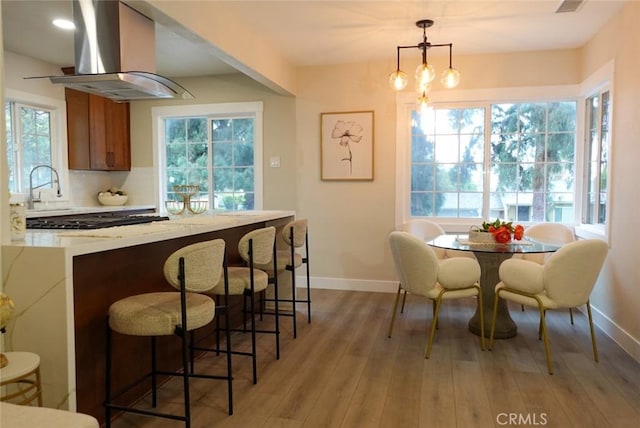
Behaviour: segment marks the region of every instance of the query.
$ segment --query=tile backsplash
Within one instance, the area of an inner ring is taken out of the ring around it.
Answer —
[[[126,191],[129,197],[127,205],[151,205],[155,204],[154,176],[151,168],[132,168],[132,170],[127,172],[108,172],[86,171],[69,171],[70,193],[71,202],[73,206],[98,206],[97,194],[110,188],[115,186]]]

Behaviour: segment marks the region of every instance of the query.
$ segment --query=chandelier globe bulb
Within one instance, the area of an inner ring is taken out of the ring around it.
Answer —
[[[399,91],[403,89],[407,86],[408,82],[408,77],[406,73],[399,69],[390,74],[389,79],[389,84],[394,90]]]
[[[427,63],[421,63],[417,68],[415,74],[415,79],[422,84],[431,83],[434,79],[436,74],[435,70],[433,66]]]
[[[460,72],[456,69],[450,67],[443,72],[441,78],[441,83],[444,87],[449,89],[454,88],[459,84],[460,78]]]

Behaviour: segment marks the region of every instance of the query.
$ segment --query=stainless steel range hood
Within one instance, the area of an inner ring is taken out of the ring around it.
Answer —
[[[118,101],[164,98],[192,99],[193,95],[182,86],[170,79],[155,74],[155,33],[153,21],[117,0],[73,0],[73,10],[76,29],[74,42],[75,50],[75,74],[60,76],[49,76],[52,83],[60,84],[73,89],[96,94]]]

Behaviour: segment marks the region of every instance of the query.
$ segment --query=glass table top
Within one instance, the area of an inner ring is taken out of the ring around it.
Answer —
[[[562,245],[554,245],[525,238],[521,241],[513,240],[508,244],[471,242],[467,234],[449,234],[447,235],[442,235],[426,243],[431,246],[444,249],[479,252],[494,253],[543,253],[554,252],[559,249]]]

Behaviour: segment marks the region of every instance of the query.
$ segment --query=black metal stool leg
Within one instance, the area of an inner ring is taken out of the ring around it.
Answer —
[[[112,335],[107,316],[106,347],[106,377],[105,384],[106,388],[105,392],[106,402],[104,403],[109,404],[111,401],[111,380],[112,358],[112,350],[111,335]],[[110,406],[106,405],[105,408],[105,427],[110,428],[111,424],[111,410]]]
[[[308,319],[308,323],[311,323],[311,304],[310,281],[310,272],[308,252],[308,248],[307,244],[305,244],[306,250],[306,256],[304,260],[302,262],[306,264],[307,296],[307,305]]]
[[[251,332],[252,354],[253,378],[253,383],[256,384],[257,382],[257,368],[256,333],[255,316],[254,307],[255,309],[254,300],[254,293],[252,292],[250,299],[250,304],[251,318],[250,322],[251,326]]]

